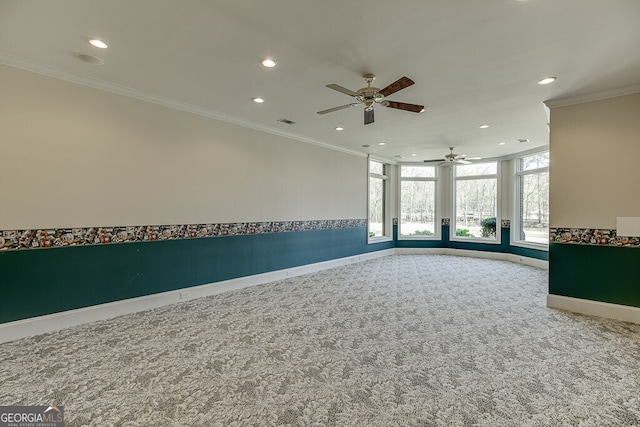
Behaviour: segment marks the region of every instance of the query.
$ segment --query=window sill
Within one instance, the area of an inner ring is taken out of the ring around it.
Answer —
[[[382,237],[378,237],[368,238],[368,244],[373,244],[387,242],[393,241],[392,237],[384,236]]]
[[[549,251],[549,245],[547,244],[522,241],[513,241],[515,242],[511,242],[511,246],[519,247],[543,251]]]
[[[472,238],[463,238],[459,237],[455,236],[457,237],[450,237],[450,242],[472,243],[479,244],[500,245],[501,243],[499,240],[495,239]]]
[[[398,240],[432,240],[439,241],[441,240],[440,236],[432,235],[428,236],[398,236]]]

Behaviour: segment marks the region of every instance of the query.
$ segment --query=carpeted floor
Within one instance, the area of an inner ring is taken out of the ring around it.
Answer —
[[[0,405],[34,405],[57,404],[65,407],[66,426],[576,426],[640,426],[640,325],[574,315],[545,308],[547,271],[501,261],[434,255],[397,255],[213,296],[0,345]]]

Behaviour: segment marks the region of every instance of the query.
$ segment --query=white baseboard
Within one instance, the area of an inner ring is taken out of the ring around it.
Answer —
[[[436,254],[473,257],[487,259],[503,260],[549,270],[548,261],[531,258],[507,253],[470,250],[450,248],[395,248],[395,254]]]
[[[416,254],[443,254],[443,248],[395,248],[395,254],[399,255]]]
[[[549,262],[546,260],[537,259],[513,254],[507,254],[507,260],[511,262],[518,263],[542,269],[549,270]]]
[[[640,307],[635,307],[589,300],[563,296],[550,294],[547,297],[547,307],[562,310],[588,315],[618,320],[640,324]]]
[[[297,276],[394,254],[394,249],[387,249],[338,259],[249,276],[155,294],[108,303],[42,316],[0,324],[0,343],[45,333],[66,328],[160,307],[185,301],[190,299],[203,297]]]

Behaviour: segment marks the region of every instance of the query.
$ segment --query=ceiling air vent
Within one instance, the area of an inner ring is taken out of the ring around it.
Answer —
[[[285,118],[280,118],[282,119],[278,119],[278,121],[286,124],[291,125],[295,124],[295,122]]]
[[[82,61],[89,64],[94,65],[102,65],[106,62],[104,60],[96,56],[85,54],[78,54],[77,57]]]

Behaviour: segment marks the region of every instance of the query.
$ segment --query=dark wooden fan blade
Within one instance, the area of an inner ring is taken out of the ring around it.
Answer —
[[[430,160],[424,160],[425,163],[439,162],[443,162],[447,160],[443,159],[432,159]]]
[[[421,105],[411,104],[399,102],[389,101],[385,101],[384,105],[390,108],[392,108],[419,113],[423,111],[425,107]]]
[[[348,104],[332,108],[316,112],[318,113],[316,114],[324,114],[336,111],[354,106],[358,105],[358,103],[351,103],[349,104]]]
[[[359,95],[358,93],[350,90],[339,85],[335,84],[329,84],[325,86],[327,87],[337,91],[354,97]]]
[[[365,110],[364,113],[364,123],[365,125],[370,124],[374,122],[374,110],[372,109],[370,110]]]
[[[405,76],[392,83],[378,92],[386,97],[394,93],[414,84],[414,81]]]

